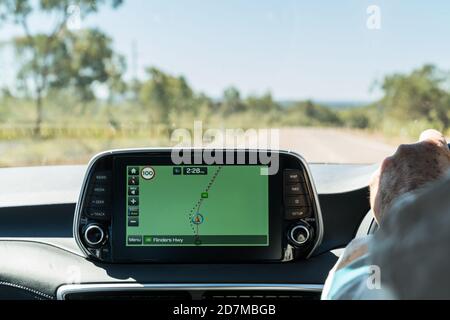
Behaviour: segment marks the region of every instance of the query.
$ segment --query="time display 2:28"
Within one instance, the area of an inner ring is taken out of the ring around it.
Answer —
[[[183,170],[183,174],[186,175],[207,175],[208,173],[208,168],[206,167],[184,167]]]

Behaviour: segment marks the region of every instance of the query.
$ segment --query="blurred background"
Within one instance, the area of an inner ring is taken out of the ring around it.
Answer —
[[[422,130],[432,127],[449,134],[450,108],[450,43],[447,39],[450,32],[450,2],[436,0],[431,3],[419,0],[379,1],[350,0],[324,1],[265,0],[261,1],[141,0],[0,0],[0,167],[85,163],[96,153],[106,149],[132,147],[173,146],[170,133],[177,128],[192,129],[194,121],[203,121],[204,128],[272,128],[280,130],[280,147],[300,152],[311,162],[344,163],[375,163],[393,152],[397,143],[415,141]]]

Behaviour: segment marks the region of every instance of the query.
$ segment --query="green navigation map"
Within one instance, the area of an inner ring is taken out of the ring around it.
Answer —
[[[127,166],[127,217],[126,246],[269,246],[269,231],[268,176],[261,174],[262,166]]]

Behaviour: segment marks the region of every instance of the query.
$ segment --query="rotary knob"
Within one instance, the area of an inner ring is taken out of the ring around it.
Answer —
[[[301,223],[296,225],[291,228],[288,235],[289,239],[289,240],[293,245],[298,247],[301,246],[305,245],[312,237],[312,232],[313,232],[310,226],[305,223]]]
[[[106,234],[102,228],[102,227],[96,224],[89,224],[85,229],[83,234],[84,238],[85,241],[88,246],[94,248],[99,247],[105,242],[106,238]]]

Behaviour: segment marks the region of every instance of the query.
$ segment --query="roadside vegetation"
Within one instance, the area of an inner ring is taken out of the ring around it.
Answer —
[[[413,139],[424,129],[431,127],[450,133],[450,106],[449,73],[430,63],[408,73],[387,75],[378,83],[384,95],[380,100],[367,105],[338,108],[309,101],[282,103],[275,100],[270,92],[259,96],[242,96],[237,87],[226,88],[221,98],[213,98],[193,89],[185,77],[149,65],[143,79],[125,79],[127,67],[123,56],[113,50],[113,39],[98,29],[69,30],[67,13],[74,1],[54,1],[0,0],[0,25],[11,24],[23,29],[23,35],[11,38],[6,47],[13,50],[17,60],[16,84],[0,87],[0,166],[73,163],[84,163],[93,153],[110,148],[170,145],[170,132],[177,127],[191,129],[195,120],[202,120],[205,128],[260,128],[315,127],[344,128],[379,134],[389,138]],[[122,4],[120,0],[103,1],[75,0],[83,17],[94,14],[106,6],[116,8]],[[29,21],[35,13],[52,15],[57,22],[48,32],[30,33]]]

